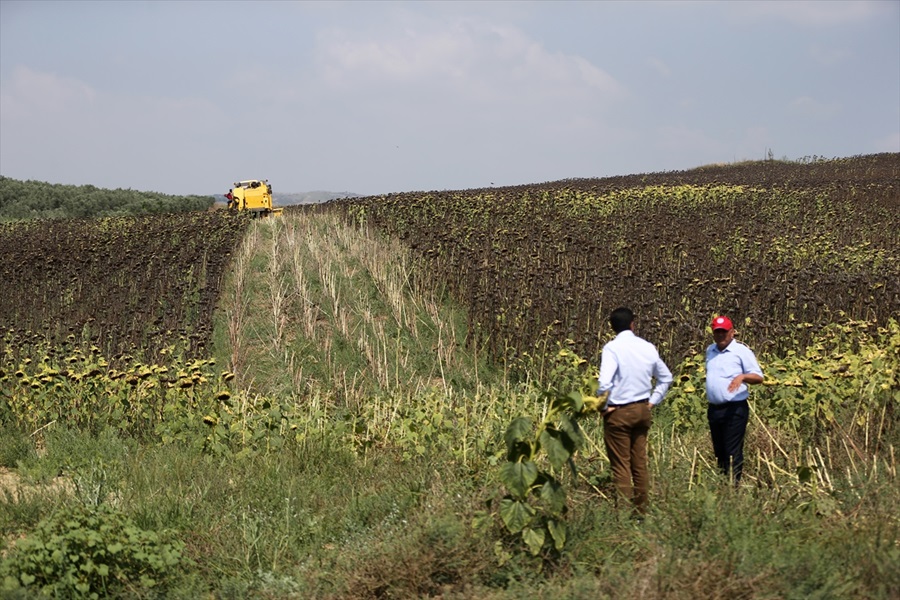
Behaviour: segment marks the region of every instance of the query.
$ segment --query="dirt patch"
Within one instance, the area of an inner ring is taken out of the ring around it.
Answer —
[[[38,484],[32,484],[24,482],[21,476],[16,472],[6,468],[0,467],[0,500],[25,498],[30,496],[48,492],[55,494],[63,492],[67,493],[73,491],[74,487],[71,481],[64,477],[57,477],[48,483]]]
[[[5,468],[0,467],[0,490],[16,489],[19,479],[17,474]]]

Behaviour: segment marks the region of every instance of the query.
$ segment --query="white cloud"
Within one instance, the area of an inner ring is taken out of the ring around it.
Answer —
[[[106,129],[113,129],[124,124],[140,129],[156,130],[160,127],[175,132],[182,128],[191,129],[201,128],[221,122],[222,113],[212,102],[201,98],[143,96],[103,93],[76,79],[63,77],[18,66],[14,71],[9,84],[4,86],[0,95],[2,102],[2,121],[8,124],[16,122],[40,129],[43,124],[65,122],[75,132],[89,124],[96,135],[98,125]]]
[[[829,103],[820,102],[808,96],[803,96],[794,99],[790,104],[792,111],[803,116],[822,119],[832,117],[838,114],[841,108],[840,104],[835,102]]]
[[[359,87],[375,82],[392,84],[415,82],[438,77],[459,77],[473,64],[475,55],[471,40],[451,30],[425,32],[408,27],[398,31],[393,31],[382,38],[371,37],[365,32],[334,29],[322,32],[318,37],[318,60],[325,74],[327,82],[338,87]]]
[[[15,120],[35,117],[44,119],[66,114],[83,107],[92,105],[96,101],[97,94],[90,86],[76,79],[68,77],[61,77],[51,73],[44,73],[20,66],[15,68],[8,84],[4,85],[0,94],[0,114],[3,120]]]
[[[385,87],[408,86],[413,88],[436,87],[447,90],[450,95],[500,102],[525,95],[558,97],[563,94],[578,97],[588,96],[595,100],[617,101],[626,95],[623,86],[607,73],[580,56],[551,52],[515,27],[489,24],[475,19],[459,19],[449,23],[421,19],[398,30],[374,34],[333,29],[318,37],[318,60],[327,84],[340,88],[359,91]]]
[[[19,67],[4,84],[0,96],[0,154],[4,175],[41,179],[43,170],[54,169],[57,180],[75,183],[91,182],[106,187],[125,187],[158,185],[160,178],[172,172],[183,172],[186,165],[214,152],[228,131],[228,122],[224,114],[211,100],[188,97],[164,97],[102,92],[79,80]]]

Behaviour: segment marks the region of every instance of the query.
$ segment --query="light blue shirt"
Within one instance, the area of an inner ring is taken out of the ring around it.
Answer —
[[[748,385],[742,383],[736,391],[729,392],[728,387],[732,380],[739,375],[752,373],[763,377],[761,368],[752,350],[733,339],[724,350],[719,351],[715,342],[706,349],[706,389],[708,401],[712,404],[721,404],[746,400],[749,395]]]
[[[632,330],[624,330],[602,348],[598,395],[609,390],[608,405],[622,405],[649,398],[650,404],[654,406],[661,403],[673,380],[671,372],[660,358],[657,350],[651,343],[635,335]],[[654,388],[653,377],[656,381]]]

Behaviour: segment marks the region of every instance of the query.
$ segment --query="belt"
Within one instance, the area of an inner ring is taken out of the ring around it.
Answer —
[[[746,399],[744,400],[735,400],[718,403],[713,403],[711,402],[708,404],[709,408],[716,409],[725,409],[725,408],[737,406],[749,403]]]
[[[613,406],[619,408],[630,405],[645,404],[649,402],[649,398],[645,398],[647,399],[643,399],[631,402],[620,404],[609,404],[609,406]]]

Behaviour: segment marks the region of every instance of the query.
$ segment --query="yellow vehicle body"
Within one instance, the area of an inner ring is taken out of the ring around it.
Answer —
[[[228,209],[240,212],[248,212],[255,216],[263,217],[272,215],[280,216],[284,208],[274,207],[272,201],[272,188],[267,180],[252,179],[235,182],[229,193],[224,195],[228,202]]]

